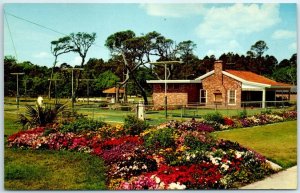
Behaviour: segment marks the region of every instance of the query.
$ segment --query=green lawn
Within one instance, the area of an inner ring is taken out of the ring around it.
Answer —
[[[5,148],[5,156],[4,161],[5,165],[4,186],[6,190],[82,190],[105,189],[105,170],[103,162],[97,157],[82,153],[65,151],[34,150],[26,150]]]
[[[4,168],[5,172],[4,179],[4,186],[6,190],[64,190],[105,189],[105,170],[103,161],[95,156],[93,156],[83,153],[64,151],[34,150],[30,150],[14,149],[5,147],[4,156]],[[4,115],[5,120],[4,123],[4,128],[5,142],[6,140],[6,136],[8,136],[19,131],[22,125],[15,123],[17,116],[16,111],[5,110]]]
[[[249,128],[243,128],[224,131],[218,132],[213,133],[217,138],[230,140],[231,141],[235,141],[262,154],[268,159],[280,165],[284,168],[288,168],[297,164],[297,121],[287,121],[289,122],[284,122],[268,125]]]

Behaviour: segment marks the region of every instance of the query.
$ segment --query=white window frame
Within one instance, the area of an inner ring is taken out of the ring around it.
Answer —
[[[236,90],[228,90],[228,105],[236,105]],[[230,92],[233,91],[234,91],[234,103],[230,103],[230,98],[231,100]]]
[[[203,89],[200,89],[200,104],[207,104],[207,90]],[[205,91],[205,96],[202,96],[201,92],[204,91]],[[201,100],[202,99],[205,98],[205,103],[202,103]]]

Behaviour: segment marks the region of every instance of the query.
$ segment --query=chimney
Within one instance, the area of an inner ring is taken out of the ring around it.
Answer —
[[[216,60],[214,64],[214,72],[216,75],[217,76],[221,76],[222,75],[223,67],[223,61],[221,60]]]

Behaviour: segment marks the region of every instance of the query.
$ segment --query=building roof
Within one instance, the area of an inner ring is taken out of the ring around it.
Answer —
[[[146,82],[151,84],[152,82],[152,84],[155,83],[161,83],[159,84],[168,83],[201,83],[201,80],[165,80],[167,81],[163,80],[147,80]]]
[[[116,87],[111,87],[113,88],[108,88],[108,89],[101,91],[104,93],[111,94],[115,94],[116,92]],[[119,93],[124,93],[124,89],[120,88],[119,89]]]
[[[283,83],[277,82],[275,81],[260,75],[256,74],[252,72],[246,71],[229,70],[225,70],[225,72],[230,73],[230,74],[240,78],[247,81],[257,83],[264,84],[272,86],[277,86],[282,87],[282,86],[286,87],[287,86],[291,86],[291,85]]]

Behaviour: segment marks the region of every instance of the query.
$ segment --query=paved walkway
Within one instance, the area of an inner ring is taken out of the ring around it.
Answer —
[[[293,167],[288,169],[280,172],[264,179],[264,180],[245,186],[239,189],[297,189],[297,166],[295,166]]]

